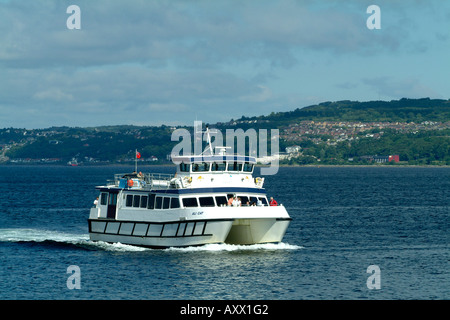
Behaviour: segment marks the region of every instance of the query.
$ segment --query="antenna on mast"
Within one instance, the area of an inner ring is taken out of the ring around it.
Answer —
[[[205,149],[202,153],[202,155],[206,153],[209,149],[211,155],[214,155],[214,152],[211,145],[211,140],[210,131],[208,125],[206,125],[206,131],[201,133],[206,133],[207,145]]]

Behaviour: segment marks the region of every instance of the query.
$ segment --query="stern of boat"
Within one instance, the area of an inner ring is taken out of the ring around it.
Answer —
[[[250,244],[273,243],[277,243],[281,242],[283,238],[291,220],[290,218],[255,218],[251,219],[235,219],[224,243],[248,245]]]

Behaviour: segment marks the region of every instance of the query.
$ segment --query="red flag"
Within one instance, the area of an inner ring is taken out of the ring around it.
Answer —
[[[136,158],[139,159],[141,158],[141,154],[137,151],[136,152]]]

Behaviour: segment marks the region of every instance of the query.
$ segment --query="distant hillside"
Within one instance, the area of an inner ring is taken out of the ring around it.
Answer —
[[[403,99],[396,101],[374,101],[366,102],[348,101],[326,102],[287,112],[280,112],[252,117],[244,117],[224,123],[209,124],[225,133],[225,129],[254,129],[267,128],[280,130],[280,152],[291,146],[299,146],[302,150],[298,157],[290,158],[289,163],[294,164],[320,163],[325,164],[346,164],[351,158],[354,164],[359,157],[378,154],[400,154],[400,160],[412,164],[450,164],[450,100],[425,99]],[[166,157],[177,143],[171,141],[171,135],[175,127],[163,126],[142,126],[121,125],[84,128],[56,127],[32,130],[11,128],[0,129],[0,163],[65,163],[69,161],[87,164],[120,163],[133,163],[136,149],[142,154],[141,163],[167,163]],[[192,127],[185,127],[192,131]]]
[[[250,117],[243,117],[237,120],[238,122],[247,121],[256,121],[262,123],[266,122],[275,123],[282,125],[297,121],[306,120],[358,121],[367,122],[375,121],[393,122],[417,122],[430,121],[443,122],[450,121],[450,100],[431,99],[427,98],[419,99],[408,99],[404,98],[400,100],[386,101],[371,101],[367,102],[349,101],[326,102],[302,108],[298,108],[293,111],[272,113],[266,116]]]
[[[54,127],[47,129],[32,130],[8,128],[0,130],[0,147],[3,147],[2,151],[3,157],[3,163],[8,157],[12,162],[25,163],[64,163],[71,160],[75,160],[79,162],[94,164],[103,163],[125,163],[134,161],[135,152],[136,148],[142,155],[141,162],[152,163],[161,163],[170,152],[174,144],[170,140],[173,128],[162,125],[158,127],[124,126],[106,126],[94,128],[80,128]],[[0,163],[2,159],[0,154]]]

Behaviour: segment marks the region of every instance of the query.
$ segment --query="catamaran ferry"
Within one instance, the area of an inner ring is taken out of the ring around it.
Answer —
[[[155,248],[180,247],[218,243],[243,244],[278,243],[282,241],[291,219],[283,205],[270,205],[264,187],[264,178],[252,177],[257,158],[249,156],[227,155],[223,147],[218,154],[183,156],[174,157],[173,161],[178,163],[176,175],[167,174],[147,173],[116,174],[108,185],[95,187],[100,192],[98,201],[90,211],[88,222],[90,239],[95,241],[113,242]]]

